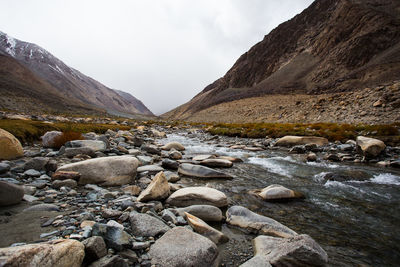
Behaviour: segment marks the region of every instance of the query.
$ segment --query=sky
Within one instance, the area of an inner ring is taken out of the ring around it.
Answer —
[[[281,23],[290,19],[310,5],[313,0],[116,0],[112,1],[98,0],[1,0],[0,30],[18,39],[37,44],[51,53],[65,63],[111,88],[126,91],[139,99],[155,114],[162,114],[188,101],[208,85],[225,74],[240,56]]]

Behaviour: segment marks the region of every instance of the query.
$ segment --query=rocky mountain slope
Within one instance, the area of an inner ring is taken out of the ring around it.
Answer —
[[[0,32],[0,54],[1,58],[0,81],[1,86],[0,91],[0,96],[2,100],[1,108],[22,110],[26,109],[41,110],[42,106],[46,110],[52,110],[60,112],[82,112],[82,110],[97,112],[101,110],[113,113],[142,114],[153,115],[140,101],[126,93],[122,96],[117,92],[107,87],[95,80],[70,67],[44,49],[34,44],[21,41],[13,38],[4,33]]]
[[[218,114],[207,113],[207,109],[212,109],[219,104],[224,106],[223,113],[228,114],[236,110],[235,105],[229,105],[228,102],[251,98],[263,98],[262,102],[267,103],[270,95],[293,96],[289,106],[299,101],[296,96],[307,96],[310,100],[321,94],[341,94],[369,88],[378,88],[383,85],[392,85],[395,81],[400,79],[400,2],[393,0],[370,0],[366,1],[352,0],[316,0],[313,4],[291,20],[281,24],[239,58],[233,66],[224,76],[208,86],[189,102],[165,114],[164,117],[174,119],[198,120],[200,111],[207,114],[207,120],[219,120]],[[245,101],[240,103],[251,108],[251,101]],[[243,120],[247,120],[245,114],[236,114]],[[273,113],[282,114],[277,106]],[[317,113],[316,109],[311,109],[305,112]]]

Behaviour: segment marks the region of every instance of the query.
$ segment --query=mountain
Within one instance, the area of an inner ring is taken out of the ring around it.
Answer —
[[[11,37],[0,31],[0,56],[1,60],[0,67],[0,99],[1,101],[0,108],[23,110],[65,112],[80,113],[84,111],[87,113],[107,112],[113,114],[138,114],[153,115],[142,103],[128,93],[123,93],[124,97],[118,92],[109,88],[97,81],[68,66],[50,53],[37,45],[21,41]]]
[[[349,99],[344,96],[366,89],[393,86],[400,77],[400,0],[317,0],[301,13],[290,20],[279,25],[248,51],[242,55],[225,75],[207,87],[187,103],[163,115],[163,117],[171,119],[241,122],[260,120],[297,121],[301,118],[295,114],[301,111],[308,114],[316,112],[315,106],[306,104],[322,96]],[[341,118],[332,118],[329,114],[319,120],[341,121]],[[396,96],[391,98],[387,104],[398,100]],[[372,104],[368,106],[360,106],[360,109],[369,109]],[[252,107],[255,103],[259,104],[257,111]],[[264,108],[275,102],[276,107]],[[325,106],[329,107],[329,101],[324,100]]]

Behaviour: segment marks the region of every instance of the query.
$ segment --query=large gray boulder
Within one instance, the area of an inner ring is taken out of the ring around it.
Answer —
[[[210,240],[183,227],[175,227],[166,233],[152,245],[149,252],[152,264],[161,267],[213,267],[219,266],[219,254],[217,246]]]
[[[103,141],[97,140],[74,140],[69,142],[70,146],[73,148],[85,147],[90,148],[94,151],[102,151],[106,150],[107,146],[106,145]]]
[[[135,211],[132,211],[129,216],[131,225],[132,231],[135,236],[152,237],[156,236],[160,234],[164,234],[166,232],[171,228],[164,223],[164,222],[159,219],[147,214],[139,213]]]
[[[327,145],[329,142],[326,138],[313,136],[285,136],[277,140],[275,145],[278,146],[284,146],[289,147],[298,145],[315,144],[319,146]]]
[[[114,156],[112,157],[105,157],[87,160],[75,163],[67,164],[57,169],[57,171],[75,171],[80,173],[81,175],[78,182],[80,184],[100,184],[106,186],[112,186],[128,184],[133,180],[136,175],[136,170],[139,163],[137,159],[133,157],[129,156]]]
[[[17,204],[21,201],[24,195],[24,191],[23,187],[17,185],[2,181],[0,181],[0,206],[6,206],[10,205]]]
[[[219,190],[207,187],[186,187],[188,188],[183,188],[176,191],[170,195],[166,202],[167,203],[173,206],[183,207],[193,205],[212,205],[218,207],[224,207],[228,205],[228,200],[225,194]]]
[[[386,146],[383,141],[377,139],[365,137],[363,136],[358,136],[356,140],[356,143],[358,147],[363,153],[366,157],[373,158],[378,156],[386,147]]]
[[[271,218],[257,214],[244,207],[240,206],[232,206],[227,210],[226,215],[226,222],[232,225],[237,226],[246,230],[252,233],[259,234],[270,235],[280,237],[289,237],[296,236],[297,233],[282,224]]]
[[[8,266],[12,267],[29,266],[58,267],[62,267],[66,266],[73,267],[80,267],[82,263],[85,254],[84,249],[84,245],[78,241],[70,239],[63,240],[63,239],[56,240],[43,243],[31,244],[21,246],[0,248],[0,266]]]
[[[210,205],[192,205],[190,206],[181,208],[177,208],[176,211],[183,217],[185,212],[189,213],[205,221],[220,221],[223,219],[223,215],[221,210],[217,207]]]
[[[203,166],[186,163],[184,163],[179,166],[178,172],[183,175],[200,178],[217,178],[230,179],[234,178],[231,175],[223,173],[219,171]]]
[[[258,236],[253,240],[253,244],[255,253],[255,257],[241,266],[258,266],[256,265],[249,265],[249,262],[260,262],[264,261],[267,267],[269,263],[273,266],[327,266],[328,260],[328,255],[310,236],[303,234],[288,238],[279,238],[267,236]]]

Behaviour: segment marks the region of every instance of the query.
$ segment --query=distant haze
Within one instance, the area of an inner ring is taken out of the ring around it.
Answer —
[[[186,102],[206,86],[224,74],[240,56],[278,25],[299,13],[313,2],[312,0],[204,0],[200,1],[192,0],[120,0],[116,1],[88,0],[81,1],[73,0],[4,0],[1,7],[0,30],[18,39],[39,45],[72,67],[93,78],[111,88],[126,91],[138,98],[155,114],[160,114]]]

